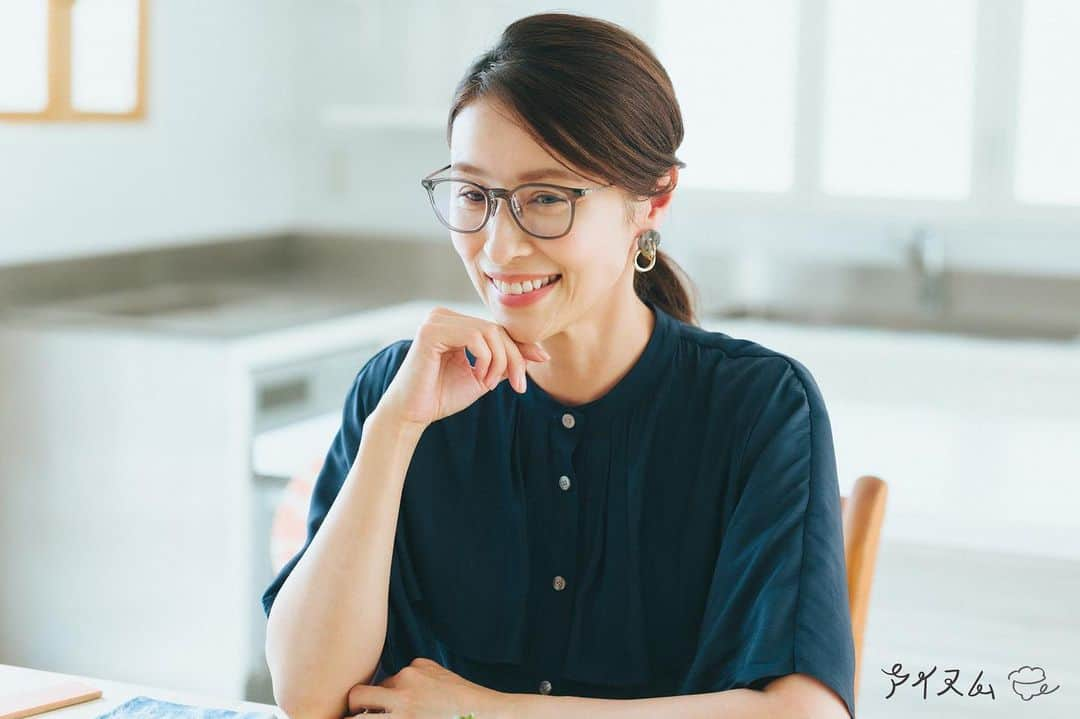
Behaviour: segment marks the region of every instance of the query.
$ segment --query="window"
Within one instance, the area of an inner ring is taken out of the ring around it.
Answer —
[[[1080,4],[1073,0],[1027,0],[1024,6],[1021,42],[1019,105],[1015,191],[1018,199],[1025,202],[1050,203],[1080,203],[1080,87],[1074,70],[1080,67],[1080,46],[1076,43],[1080,32]]]
[[[963,200],[970,192],[970,183],[975,52],[975,0],[905,0],[830,0],[827,10],[822,179],[823,191],[833,194],[922,197]]]
[[[141,119],[145,113],[147,0],[4,0],[0,5],[0,120],[50,121],[127,120]]]
[[[793,181],[793,158],[798,7],[795,0],[725,0],[707,3],[684,0],[665,0],[656,43],[657,56],[669,72],[684,119],[686,135],[678,156],[688,164],[679,177],[686,186],[762,192],[781,192],[790,189]]]

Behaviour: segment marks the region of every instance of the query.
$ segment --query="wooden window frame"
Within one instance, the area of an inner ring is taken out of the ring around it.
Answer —
[[[48,101],[43,110],[30,112],[0,112],[0,121],[29,122],[33,123],[50,122],[112,122],[139,121],[145,118],[146,111],[148,8],[149,0],[138,0],[137,56],[136,61],[136,100],[133,108],[126,112],[79,111],[71,105],[71,16],[75,0],[48,0],[47,46]]]

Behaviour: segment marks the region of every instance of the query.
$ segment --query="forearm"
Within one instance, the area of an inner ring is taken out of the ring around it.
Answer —
[[[522,694],[507,694],[505,706],[502,716],[514,719],[655,719],[659,717],[679,717],[685,719],[800,719],[804,715],[778,696],[752,689],[733,689],[728,691],[641,699],[602,699],[565,696]]]
[[[345,713],[347,692],[352,685],[371,681],[381,655],[387,627],[389,583],[394,538],[405,476],[422,429],[381,416],[376,409],[366,420],[354,462],[315,537],[276,595],[267,624],[266,654],[273,681],[275,699],[284,710],[308,717],[340,717]]]

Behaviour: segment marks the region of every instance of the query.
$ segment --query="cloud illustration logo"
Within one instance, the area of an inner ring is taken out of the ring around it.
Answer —
[[[1034,667],[1025,665],[1013,671],[1008,675],[1013,691],[1025,701],[1029,701],[1038,696],[1051,693],[1059,689],[1060,685],[1048,690],[1047,687],[1045,671],[1040,667]]]

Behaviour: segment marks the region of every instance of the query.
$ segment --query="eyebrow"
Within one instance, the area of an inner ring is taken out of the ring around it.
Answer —
[[[516,181],[523,183],[541,180],[545,178],[566,180],[577,183],[583,182],[580,177],[564,169],[558,168],[541,168],[520,173]],[[488,177],[487,173],[478,167],[465,162],[453,163],[450,169],[481,176]]]

